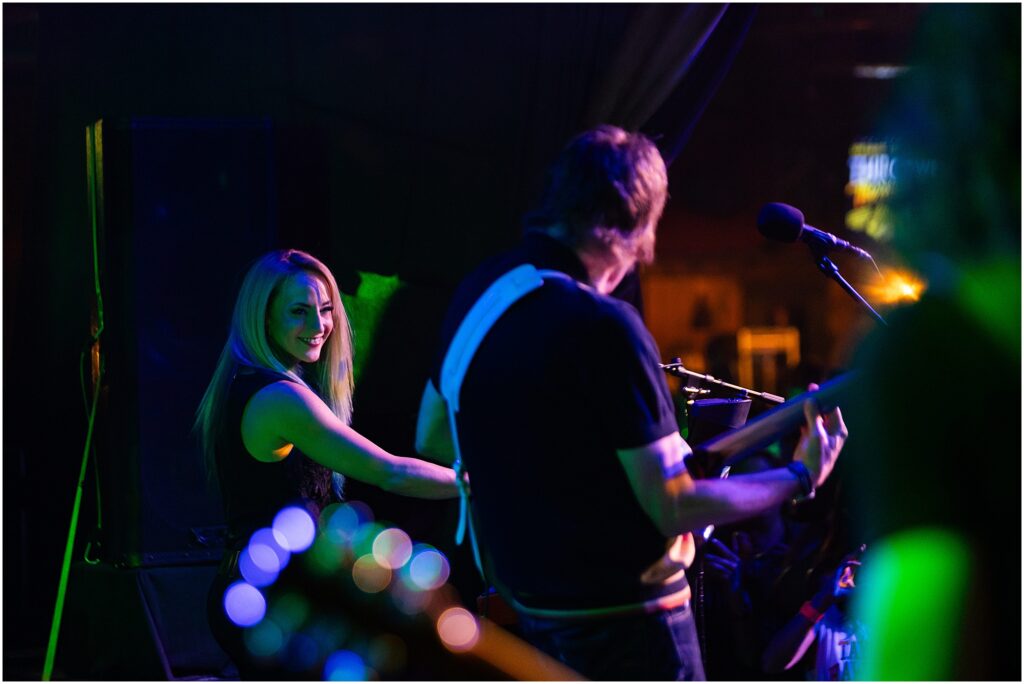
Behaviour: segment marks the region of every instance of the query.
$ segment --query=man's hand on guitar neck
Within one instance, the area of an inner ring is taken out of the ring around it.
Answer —
[[[806,466],[811,475],[815,487],[821,486],[828,477],[848,436],[848,432],[838,407],[828,414],[822,415],[813,400],[806,400],[803,406],[807,424],[802,429],[802,435],[793,456],[793,460],[801,462]],[[818,389],[818,385],[812,384],[807,388],[813,392]]]

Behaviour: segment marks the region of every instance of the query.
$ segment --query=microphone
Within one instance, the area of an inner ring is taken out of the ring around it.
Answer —
[[[871,260],[871,255],[866,251],[830,233],[815,228],[804,223],[804,215],[799,209],[783,203],[767,203],[760,209],[757,222],[759,232],[769,239],[789,243],[801,240],[815,250],[836,250],[849,252],[859,257]]]

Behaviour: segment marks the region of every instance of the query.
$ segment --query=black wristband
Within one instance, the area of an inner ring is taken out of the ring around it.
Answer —
[[[800,486],[802,494],[797,500],[801,500],[813,498],[815,494],[815,488],[808,468],[801,461],[794,461],[787,464],[786,468],[791,472],[797,476]]]

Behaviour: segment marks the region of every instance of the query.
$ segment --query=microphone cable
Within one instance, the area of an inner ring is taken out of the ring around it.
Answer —
[[[99,277],[98,224],[103,220],[96,217],[103,210],[102,153],[102,119],[86,129],[87,169],[87,189],[91,228],[94,290],[96,297],[96,328],[91,337],[91,350],[96,359],[93,394],[91,403],[88,407],[88,423],[70,523],[61,569],[56,600],[42,673],[41,681],[51,681],[68,582],[86,474],[92,445],[92,441],[103,373],[102,356],[99,352],[99,342],[104,329],[103,303]],[[82,384],[84,396],[84,378]]]

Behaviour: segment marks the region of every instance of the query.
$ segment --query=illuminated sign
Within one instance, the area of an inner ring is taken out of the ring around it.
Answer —
[[[900,183],[902,193],[914,186],[927,187],[937,173],[937,164],[934,160],[910,157],[896,151],[897,146],[892,143],[866,140],[853,143],[850,147],[848,159],[849,179],[844,191],[852,199],[852,208],[846,213],[845,226],[851,230],[865,233],[876,241],[885,242],[893,238],[894,218],[888,203],[895,192],[896,184]]]
[[[891,154],[887,144],[883,142],[857,142],[850,146],[848,165],[849,165],[849,181],[846,186],[846,194],[852,197],[852,209],[847,212],[845,223],[848,229],[865,233],[877,241],[885,241],[890,239],[892,234],[892,217],[885,200],[892,195],[896,174],[896,158]]]

